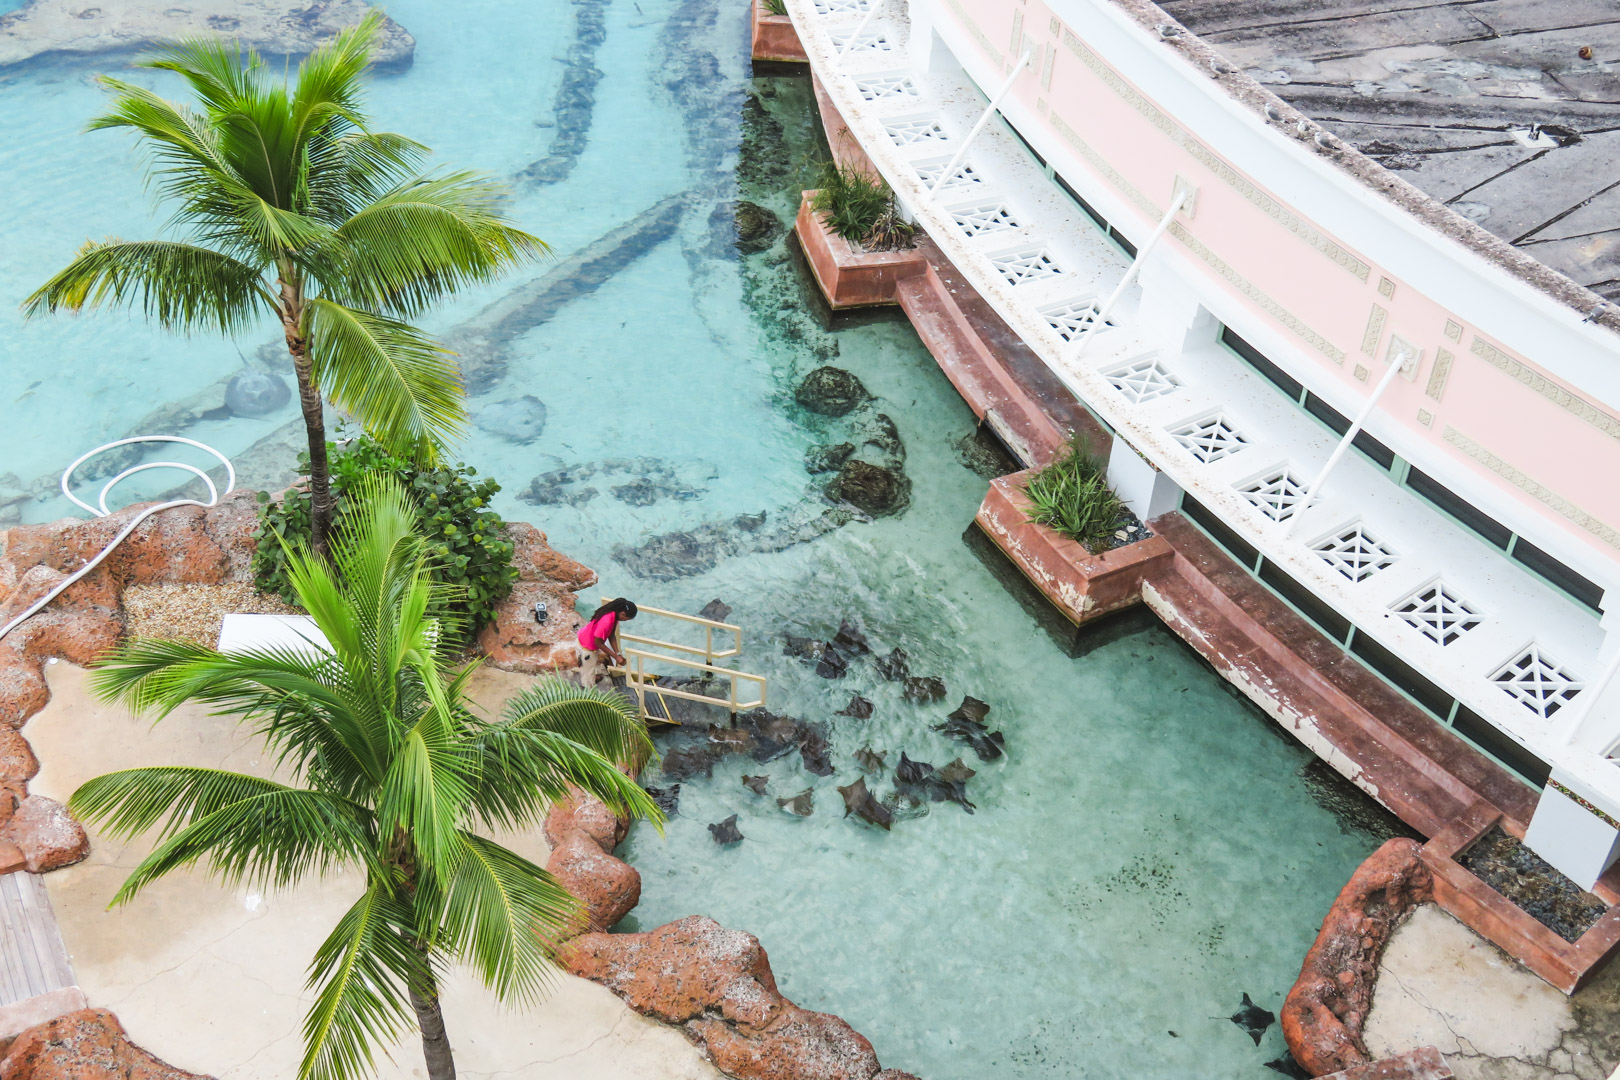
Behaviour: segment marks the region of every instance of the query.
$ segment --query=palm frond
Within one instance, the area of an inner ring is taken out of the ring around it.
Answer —
[[[431,975],[419,953],[410,947],[411,910],[380,882],[372,882],[363,896],[349,909],[317,951],[306,986],[318,993],[302,1025],[306,1048],[298,1073],[299,1080],[352,1080],[374,1074],[376,1046],[392,1046],[415,1019],[405,1002],[407,988],[427,984]]]
[[[274,302],[257,268],[217,251],[189,244],[157,241],[135,242],[110,240],[87,244],[69,266],[60,271],[23,302],[28,316],[61,310],[77,311],[104,306],[125,306],[137,309],[166,329],[188,331],[205,328],[231,334],[245,330],[273,310]]]
[[[182,77],[198,97],[214,110],[229,111],[253,95],[259,88],[258,75],[263,69],[263,62],[255,50],[242,48],[236,41],[219,36],[195,36],[162,45],[136,66],[174,72]]]
[[[437,709],[424,711],[398,743],[388,773],[377,795],[378,828],[381,835],[401,834],[409,837],[420,867],[429,872],[454,865],[456,830],[464,815],[477,762],[457,736],[453,726]]]

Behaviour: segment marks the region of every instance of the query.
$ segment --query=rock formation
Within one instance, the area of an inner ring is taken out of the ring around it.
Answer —
[[[1312,1076],[1322,1076],[1371,1062],[1371,1057],[1362,1040],[1362,1030],[1371,1006],[1380,958],[1396,926],[1413,907],[1432,899],[1432,878],[1420,860],[1420,844],[1406,837],[1388,840],[1359,867],[1334,902],[1283,1006],[1280,1023],[1293,1058]]]
[[[183,6],[164,0],[127,0],[98,6],[70,0],[36,0],[0,19],[0,68],[52,53],[89,54],[135,51],[179,37],[209,34],[225,35],[270,56],[304,56],[342,29],[357,24],[370,7],[364,0],[190,0]],[[392,67],[408,66],[414,54],[415,39],[391,18],[385,22],[374,49],[374,63]]]
[[[497,668],[531,674],[576,666],[580,658],[575,635],[581,622],[574,609],[574,594],[597,583],[595,572],[551,548],[542,532],[527,523],[516,522],[508,525],[508,537],[514,544],[513,565],[519,576],[509,596],[496,607],[494,619],[479,633],[478,647]],[[536,620],[536,605],[544,602],[548,614],[545,623]]]
[[[114,1014],[100,1009],[82,1009],[28,1029],[0,1050],[0,1080],[207,1080],[167,1064],[130,1042]]]

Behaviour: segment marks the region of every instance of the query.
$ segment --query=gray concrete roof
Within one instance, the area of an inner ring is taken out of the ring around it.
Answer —
[[[1610,299],[1620,299],[1620,0],[1160,0],[1162,8],[1272,91],[1414,185],[1554,269]]]

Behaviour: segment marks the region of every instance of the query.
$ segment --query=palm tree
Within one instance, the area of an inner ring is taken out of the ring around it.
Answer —
[[[353,1080],[372,1071],[375,1048],[398,1039],[414,1014],[432,1080],[453,1080],[455,1070],[438,998],[438,976],[449,962],[467,963],[500,998],[524,1003],[546,987],[556,944],[580,925],[581,907],[548,872],[474,830],[534,827],[551,803],[575,785],[621,812],[662,823],[656,804],[614,764],[643,761],[651,749],[645,730],[623,698],[546,680],[510,701],[497,721],[475,716],[463,694],[471,668],[452,674],[440,645],[446,628],[427,614],[433,589],[408,497],[398,483],[371,476],[354,488],[334,533],[331,563],[300,547],[289,551],[290,578],[330,649],[269,649],[230,655],[185,642],[135,639],[121,646],[93,676],[101,697],[162,716],[186,702],[201,702],[253,724],[290,783],[209,768],[169,765],[129,769],[91,779],[71,796],[71,812],[124,840],[154,830],[156,847],[131,873],[111,903],[121,905],[162,875],[199,863],[229,885],[250,882],[281,888],[340,868],[364,871],[365,890],[320,946],[309,968],[308,988],[316,994],[303,1026],[306,1047],[299,1078]]]
[[[306,58],[292,87],[269,77],[257,53],[218,39],[191,39],[166,47],[142,66],[179,73],[199,99],[199,108],[171,103],[146,88],[104,76],[113,104],[89,129],[132,128],[152,156],[151,178],[159,195],[178,203],[170,225],[179,238],[129,242],[114,238],[86,244],[75,260],[24,301],[28,315],[110,304],[138,308],[168,330],[237,333],[267,314],[278,321],[292,359],[309,446],[313,547],[324,557],[335,503],[329,482],[322,392],[400,457],[433,458],[435,448],[460,433],[465,419],[462,385],[454,355],[407,321],[466,284],[486,281],[547,249],[540,240],[508,224],[502,187],[469,172],[418,173],[426,148],[404,136],[370,130],[361,108],[361,82],[383,16],[375,11]]]

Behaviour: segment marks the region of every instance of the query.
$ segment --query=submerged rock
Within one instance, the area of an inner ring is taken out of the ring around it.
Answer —
[[[843,442],[835,444],[815,446],[806,455],[806,470],[813,475],[837,471],[846,463],[855,452],[856,448],[852,442]]]
[[[870,395],[857,376],[846,370],[828,365],[814,369],[802,380],[795,393],[795,400],[803,407],[812,412],[831,417],[842,417],[870,399]]]
[[[752,201],[740,200],[731,207],[734,225],[735,245],[744,254],[756,253],[769,248],[783,231],[782,221],[774,212]]]
[[[833,501],[847,503],[871,517],[879,517],[893,514],[904,508],[909,500],[908,484],[904,476],[890,469],[859,459],[851,459],[845,463],[826,489],[826,496]]]
[[[225,393],[225,406],[234,416],[254,418],[266,416],[277,411],[286,405],[291,397],[291,392],[285,381],[277,374],[249,369],[232,376],[227,385]]]

